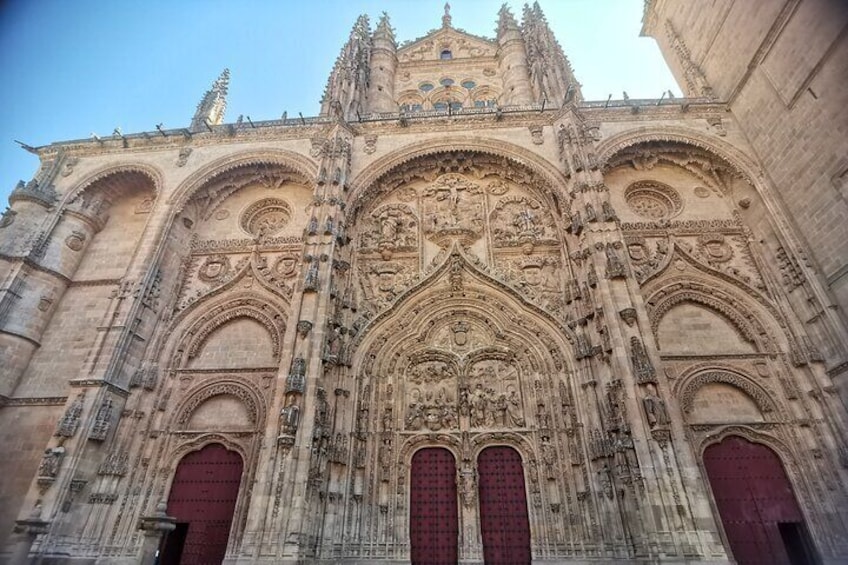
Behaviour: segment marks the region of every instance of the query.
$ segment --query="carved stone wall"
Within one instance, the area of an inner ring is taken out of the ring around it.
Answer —
[[[10,463],[0,464],[0,528],[16,526],[2,554],[79,563],[136,563],[158,540],[150,524],[161,524],[177,464],[187,454],[214,442],[238,453],[244,463],[225,564],[409,562],[411,461],[420,448],[446,448],[456,461],[459,559],[467,563],[484,561],[477,457],[489,446],[509,446],[521,457],[534,562],[727,562],[731,556],[701,459],[705,448],[731,434],[767,445],[782,459],[818,554],[833,564],[848,559],[846,412],[830,375],[838,373],[847,338],[785,210],[724,103],[713,100],[583,102],[539,8],[528,6],[522,27],[504,8],[495,41],[454,30],[447,11],[441,30],[398,48],[385,18],[371,37],[366,17],[359,19],[333,73],[319,117],[225,124],[118,139],[58,144],[39,149],[44,165],[34,179],[17,187],[0,227],[0,415]],[[379,104],[423,104],[397,115],[357,113],[369,93],[389,86]],[[703,75],[689,60],[688,89],[704,89]],[[507,105],[547,93],[545,104]],[[676,26],[677,52],[691,57]],[[372,49],[382,63],[369,70]]]

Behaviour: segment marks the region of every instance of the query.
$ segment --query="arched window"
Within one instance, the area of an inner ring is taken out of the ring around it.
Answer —
[[[440,55],[440,59],[444,60],[448,60],[452,59],[452,53],[449,49],[445,49],[441,51]]]

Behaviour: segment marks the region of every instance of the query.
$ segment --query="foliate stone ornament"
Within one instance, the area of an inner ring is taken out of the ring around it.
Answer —
[[[105,441],[112,423],[113,403],[111,396],[107,395],[103,402],[98,409],[94,423],[88,437],[92,440],[99,441]]]
[[[298,257],[292,254],[283,254],[275,261],[272,269],[274,274],[284,278],[289,278],[297,275]]]
[[[630,185],[624,192],[624,199],[633,212],[640,216],[654,221],[669,219],[679,214],[683,208],[683,201],[677,191],[665,184],[653,181],[639,181]]]
[[[83,232],[78,230],[74,230],[70,235],[66,237],[65,242],[66,246],[73,251],[78,252],[83,248],[87,238],[86,234]]]
[[[723,263],[729,261],[733,256],[733,248],[727,243],[723,234],[717,233],[711,233],[709,234],[703,234],[698,237],[698,249],[703,257],[710,263]]]
[[[365,145],[363,151],[367,154],[373,154],[376,150],[376,145],[378,136],[373,134],[369,134],[364,137]]]
[[[152,210],[154,202],[155,201],[151,198],[144,199],[135,207],[134,212],[136,214],[148,214]]]
[[[54,300],[52,295],[42,295],[39,299],[37,306],[37,309],[42,312],[47,312],[50,308]]]
[[[635,308],[630,307],[622,309],[618,312],[622,320],[626,323],[628,327],[632,327],[637,320],[637,316]]]
[[[83,409],[85,394],[85,390],[82,390],[68,408],[58,423],[54,436],[61,437],[70,438],[74,436],[80,424],[80,420]]]
[[[532,143],[536,145],[540,145],[544,143],[543,132],[543,126],[529,126],[528,130],[529,129],[531,136]]]
[[[99,475],[123,476],[127,474],[129,457],[127,452],[123,451],[112,451],[101,464],[98,470]]]
[[[55,479],[57,476],[66,451],[63,446],[58,446],[56,447],[46,449],[38,468],[37,475],[38,479]]]
[[[62,165],[61,171],[60,173],[62,177],[67,177],[73,174],[75,167],[80,161],[78,157],[66,157]]]
[[[499,178],[497,178],[488,183],[486,189],[490,195],[499,196],[505,194],[509,191],[509,187],[506,182]]]
[[[193,151],[192,147],[184,147],[180,149],[176,163],[176,167],[183,167],[186,165],[189,158]]]
[[[637,383],[641,384],[650,383],[656,383],[656,372],[654,367],[641,340],[637,337],[633,336],[630,341],[631,351],[630,357],[633,370]]]
[[[283,200],[275,198],[266,198],[251,204],[241,215],[239,222],[240,226],[248,233],[258,238],[271,236],[280,232],[290,222],[292,215],[292,210],[288,203]]]
[[[695,188],[693,192],[694,192],[695,196],[699,197],[704,199],[709,197],[711,193],[707,188],[700,186]]]
[[[213,283],[222,282],[230,271],[230,263],[229,259],[226,255],[214,254],[206,257],[203,263],[198,270],[198,278],[204,282]]]
[[[225,220],[230,217],[230,212],[228,209],[224,208],[220,208],[215,212],[214,217],[216,220],[221,221]]]
[[[7,207],[0,217],[0,228],[4,228],[12,224],[17,216],[17,212],[8,207]]]

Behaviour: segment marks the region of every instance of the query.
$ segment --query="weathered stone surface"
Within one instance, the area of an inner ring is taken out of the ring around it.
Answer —
[[[834,155],[844,148],[844,95],[833,94],[845,41],[825,19],[809,53],[786,48],[807,38],[796,22],[818,3],[722,2],[713,5],[654,0],[646,3],[645,33],[655,36],[688,95],[684,100],[587,102],[537,6],[526,8],[522,25],[502,9],[496,39],[477,38],[454,28],[448,11],[439,30],[399,48],[385,18],[372,34],[366,17],[358,20],[327,85],[320,117],[257,123],[224,123],[229,72],[203,97],[189,131],[50,145],[39,150],[44,164],[33,183],[21,187],[0,222],[0,446],[0,538],[17,528],[6,554],[31,552],[45,559],[132,563],[152,550],[155,530],[137,531],[140,517],[167,517],[169,489],[181,458],[214,442],[238,453],[244,467],[226,554],[226,563],[409,561],[411,464],[417,449],[446,447],[456,459],[460,560],[483,562],[477,456],[488,446],[509,446],[523,461],[532,554],[537,561],[726,562],[730,557],[701,454],[728,435],[766,444],[780,456],[820,556],[830,562],[846,560],[846,413],[839,394],[847,364],[841,271],[846,263],[844,188]]]

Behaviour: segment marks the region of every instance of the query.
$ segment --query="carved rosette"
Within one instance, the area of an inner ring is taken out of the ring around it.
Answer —
[[[288,203],[283,200],[275,198],[266,198],[251,204],[240,216],[239,223],[243,230],[257,238],[272,236],[280,232],[290,222],[292,215],[292,210]]]

